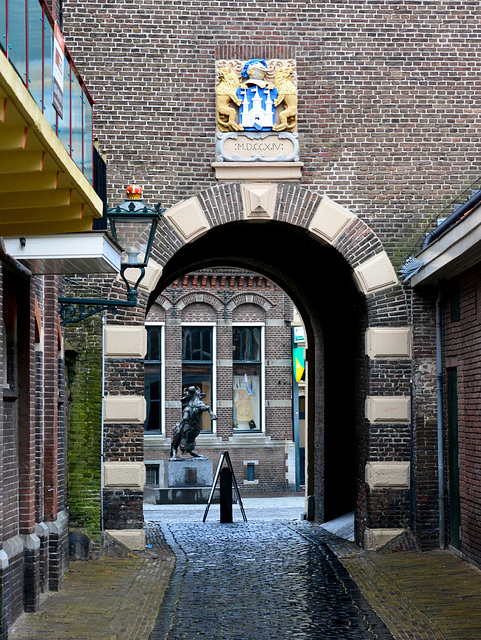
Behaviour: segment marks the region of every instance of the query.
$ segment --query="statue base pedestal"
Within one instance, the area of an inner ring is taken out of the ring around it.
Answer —
[[[144,500],[147,504],[160,505],[164,505],[207,504],[211,489],[211,487],[191,488],[162,488],[146,486],[144,489]],[[218,504],[220,500],[220,492],[218,488],[214,491],[213,503]]]
[[[145,486],[144,491],[144,501],[149,504],[165,505],[180,504],[207,504],[213,481],[213,463],[209,460],[189,457],[181,460],[167,461],[164,467],[164,487]],[[213,503],[218,504],[220,499],[219,487],[215,489]]]
[[[212,460],[191,458],[167,462],[165,470],[165,486],[169,488],[211,488],[213,480],[213,465]]]

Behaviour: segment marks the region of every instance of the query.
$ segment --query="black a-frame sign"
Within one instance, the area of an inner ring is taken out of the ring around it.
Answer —
[[[203,522],[205,523],[209,510],[224,462],[225,462],[231,474],[232,482],[237,500],[240,507],[244,522],[247,522],[247,518],[245,512],[236,480],[228,451],[223,451],[220,457],[217,469],[205,511],[203,518]]]

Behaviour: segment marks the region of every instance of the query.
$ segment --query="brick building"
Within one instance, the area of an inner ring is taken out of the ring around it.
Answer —
[[[107,316],[106,340],[123,333],[132,337],[130,345],[106,355],[103,510],[109,530],[142,546],[142,492],[145,475],[143,460],[145,320],[163,291],[192,271],[224,266],[255,271],[284,289],[301,314],[307,332],[307,491],[316,521],[332,517],[355,507],[357,542],[371,549],[409,528],[423,549],[440,544],[437,456],[436,338],[433,299],[400,283],[396,273],[426,224],[452,197],[478,178],[479,113],[472,106],[478,98],[480,58],[476,9],[468,3],[439,2],[433,7],[389,0],[361,6],[332,1],[324,4],[244,1],[233,6],[208,3],[103,2],[64,2],[66,38],[86,72],[97,101],[96,136],[109,158],[109,192],[112,202],[133,176],[144,186],[148,204],[161,200],[167,210],[159,229],[139,305],[134,312]],[[261,120],[240,137],[237,125],[259,100],[264,113],[272,109],[271,84],[282,98],[272,113],[276,126],[268,131]],[[229,81],[244,95],[243,110],[228,93]],[[105,292],[121,295],[116,283],[107,283]],[[255,67],[254,60],[267,62],[265,72]],[[243,75],[250,60],[253,74]]]
[[[187,304],[173,317],[173,283],[181,285],[188,274],[223,269],[249,270],[286,292],[299,311],[307,333],[306,489],[313,518],[319,522],[355,509],[357,543],[371,549],[409,529],[422,549],[449,544],[480,565],[477,396],[472,381],[477,379],[478,324],[474,306],[480,266],[468,240],[458,257],[446,262],[442,242],[459,247],[458,236],[476,220],[476,210],[420,254],[425,265],[407,286],[396,273],[430,219],[477,178],[481,114],[472,105],[478,102],[481,59],[477,7],[469,2],[418,4],[388,0],[364,5],[335,2],[240,2],[233,6],[210,2],[158,3],[152,1],[58,0],[53,3],[0,3],[0,22],[7,37],[0,60],[1,235],[9,238],[2,253],[2,366],[4,389],[0,429],[2,465],[0,577],[1,635],[22,609],[35,609],[41,589],[58,587],[66,562],[66,396],[63,378],[69,379],[69,524],[100,543],[103,530],[137,548],[143,548],[143,492],[148,458],[182,412],[177,395],[164,399],[165,433],[145,435],[145,358],[150,328],[160,317],[179,342],[183,326],[215,326],[221,349],[234,342],[234,327],[263,326],[250,301],[229,307],[225,323],[222,296]],[[58,325],[58,290],[113,299],[126,296],[119,279],[91,276],[74,248],[60,257],[47,252],[59,233],[90,230],[103,205],[92,190],[91,129],[109,158],[109,200],[113,205],[133,176],[144,186],[148,204],[161,200],[166,207],[136,308],[93,318],[64,335]],[[216,363],[227,370],[217,389],[219,430],[200,435],[204,444],[241,453],[240,440],[271,437],[280,467],[287,461],[275,417],[287,406],[260,404],[261,421],[243,434],[231,432],[235,366],[258,365],[259,361],[233,362],[227,356]],[[65,54],[64,117],[59,119],[51,103],[53,23],[45,4],[64,22],[63,35],[97,103],[92,126],[91,97],[69,53]],[[447,280],[437,306],[444,323],[443,397],[436,388],[436,298],[438,279]],[[249,462],[261,459],[242,452],[236,472],[246,482],[265,479]],[[38,255],[28,257],[32,233],[49,237]],[[182,357],[171,356],[171,374],[182,388]],[[265,310],[265,333],[280,308]],[[84,272],[84,276],[62,280],[58,276]],[[272,402],[286,401],[272,390]],[[21,22],[13,37],[13,17]]]
[[[0,373],[2,381],[2,401],[0,407],[0,638],[7,639],[9,625],[24,611],[36,611],[42,591],[59,589],[68,561],[67,461],[67,396],[65,380],[65,340],[60,323],[58,298],[62,288],[62,274],[104,271],[106,254],[101,246],[105,241],[114,252],[120,265],[119,251],[102,234],[94,239],[91,233],[93,219],[102,216],[102,202],[93,189],[92,100],[67,48],[57,56],[64,66],[63,104],[52,105],[54,19],[49,9],[50,3],[40,2],[18,3],[1,1],[0,6],[0,106],[0,192]],[[55,17],[59,18],[57,3],[53,8]],[[56,111],[62,107],[64,118]]]
[[[452,214],[427,237],[417,257],[416,272],[411,278],[410,282],[419,295],[436,300],[436,310],[438,401],[438,452],[441,472],[438,477],[440,502],[439,526],[443,536],[443,544],[448,544],[472,563],[481,566],[481,483],[479,473],[481,436],[480,431],[480,403],[478,389],[480,370],[480,321],[478,305],[481,271],[477,233],[481,219],[481,192],[477,190],[467,201],[466,193]]]
[[[196,450],[211,459],[216,464],[222,451],[229,449],[237,481],[245,492],[276,492],[295,489],[295,456],[293,436],[291,323],[293,318],[292,303],[279,288],[266,278],[250,272],[220,269],[195,272],[177,280],[157,298],[146,318],[148,344],[145,375],[147,411],[144,447],[149,485],[164,486],[165,463],[169,456],[171,431],[178,417],[182,389],[195,384],[206,395],[204,402],[216,411],[217,421],[204,414],[202,429],[196,443]]]

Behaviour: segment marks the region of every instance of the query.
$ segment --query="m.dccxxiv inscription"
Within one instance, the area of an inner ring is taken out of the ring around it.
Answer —
[[[282,162],[299,162],[299,145],[296,133],[282,132],[278,134],[270,132],[238,132],[222,133],[218,132],[216,146],[217,162]]]

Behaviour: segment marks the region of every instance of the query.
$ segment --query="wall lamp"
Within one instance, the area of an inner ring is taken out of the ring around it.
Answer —
[[[127,287],[127,300],[113,300],[82,298],[59,297],[61,324],[78,323],[95,314],[105,310],[115,310],[122,307],[135,307],[137,303],[138,287],[144,276],[151,252],[156,231],[159,220],[165,209],[159,204],[155,205],[155,209],[146,206],[142,200],[143,189],[134,182],[126,188],[127,200],[113,208],[107,209],[107,219],[110,226],[110,233],[114,240],[123,248],[122,261],[120,267],[120,274]],[[139,271],[138,279],[128,279],[125,272],[135,269]]]

